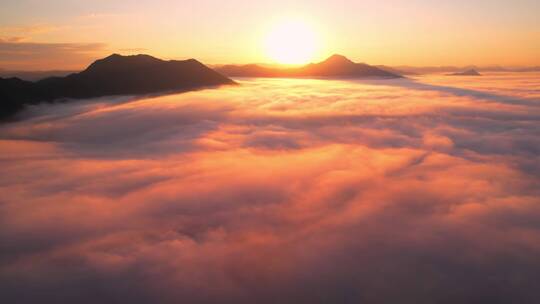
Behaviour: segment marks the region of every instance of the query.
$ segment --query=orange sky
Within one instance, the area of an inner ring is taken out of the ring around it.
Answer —
[[[0,69],[76,69],[84,67],[94,59],[115,52],[124,54],[145,53],[168,59],[196,58],[208,64],[266,62],[271,60],[264,50],[264,41],[269,32],[285,20],[302,20],[314,29],[320,45],[312,59],[316,61],[334,53],[341,53],[354,60],[374,64],[427,66],[432,65],[540,65],[540,22],[538,16],[540,5],[536,0],[496,1],[430,1],[426,0],[358,1],[296,1],[292,4],[287,1],[221,1],[213,0],[187,1],[155,0],[129,1],[70,1],[8,0],[3,2],[0,14]]]

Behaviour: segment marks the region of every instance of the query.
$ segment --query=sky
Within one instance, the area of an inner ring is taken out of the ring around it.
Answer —
[[[540,3],[535,0],[504,1],[500,0],[457,1],[403,0],[377,1],[373,0],[353,1],[338,0],[328,1],[260,1],[234,0],[226,1],[210,0],[188,1],[154,0],[85,1],[65,0],[2,0],[0,12],[0,68],[29,70],[82,68],[94,59],[114,52],[123,54],[146,53],[168,59],[196,58],[210,64],[266,62],[270,60],[264,49],[264,39],[272,29],[287,20],[300,20],[310,25],[321,44],[313,58],[316,62],[336,52],[360,62],[393,65],[536,65],[540,64]]]
[[[435,76],[381,81],[290,79],[252,79],[239,81],[241,85],[147,98],[111,97],[32,106],[21,112],[18,120],[0,125],[0,303],[209,303],[382,303],[540,303],[540,123],[540,73],[503,73],[474,78]]]

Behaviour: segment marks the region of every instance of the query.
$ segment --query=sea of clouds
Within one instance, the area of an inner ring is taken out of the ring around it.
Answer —
[[[479,303],[540,303],[540,74],[491,74],[480,78],[442,77],[381,81],[361,81],[261,79],[239,79],[241,85],[174,95],[140,98],[106,98],[31,107],[16,121],[0,124],[0,303]]]

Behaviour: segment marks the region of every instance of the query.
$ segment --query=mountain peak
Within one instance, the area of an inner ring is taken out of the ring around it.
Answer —
[[[102,59],[105,60],[115,59],[118,58],[123,57],[123,56],[117,53],[114,53]]]
[[[96,62],[104,62],[108,63],[112,62],[129,61],[133,63],[138,62],[154,62],[163,61],[160,59],[158,59],[149,55],[142,54],[125,56],[115,53],[113,54],[108,56],[102,59],[96,60]]]
[[[123,68],[128,68],[132,66],[138,66],[138,67],[151,65],[163,62],[162,60],[156,58],[149,55],[142,54],[125,56],[115,53],[102,59],[97,60],[90,65],[86,70],[89,71],[94,71],[115,70]]]
[[[187,91],[212,86],[236,84],[232,80],[211,69],[194,59],[179,61],[166,61],[147,55],[124,56],[117,54],[113,54],[105,58],[97,60],[82,72],[70,74],[64,77],[51,77],[34,82],[24,81],[16,78],[0,79],[0,93],[1,97],[0,118],[3,118],[20,110],[27,104],[34,104],[44,101],[52,101],[56,99],[74,98],[74,99],[116,95],[129,95],[150,94],[177,91]]]
[[[334,54],[321,62],[315,63],[311,63],[307,65],[295,68],[283,68],[263,67],[255,65],[235,66],[224,66],[219,69],[224,75],[233,76],[256,77],[323,77],[346,78],[382,78],[386,79],[395,78],[400,78],[403,76],[389,72],[380,69],[366,64],[357,64],[346,57],[338,54]]]
[[[354,62],[342,55],[337,54],[333,54],[333,55],[326,59],[323,63],[332,64],[354,64]]]

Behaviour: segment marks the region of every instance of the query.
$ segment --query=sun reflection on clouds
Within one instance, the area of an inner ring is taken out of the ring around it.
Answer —
[[[0,126],[0,162],[4,172],[0,178],[0,299],[9,302],[43,302],[114,302],[118,297],[133,303],[174,303],[186,298],[195,303],[284,303],[351,302],[386,303],[405,298],[420,303],[448,303],[477,301],[534,302],[540,298],[534,285],[539,279],[540,220],[540,151],[538,75],[519,76],[485,76],[481,87],[451,78],[429,78],[383,82],[265,79],[239,79],[243,86],[127,101],[123,99],[90,103],[53,104],[29,110],[28,119]]]

